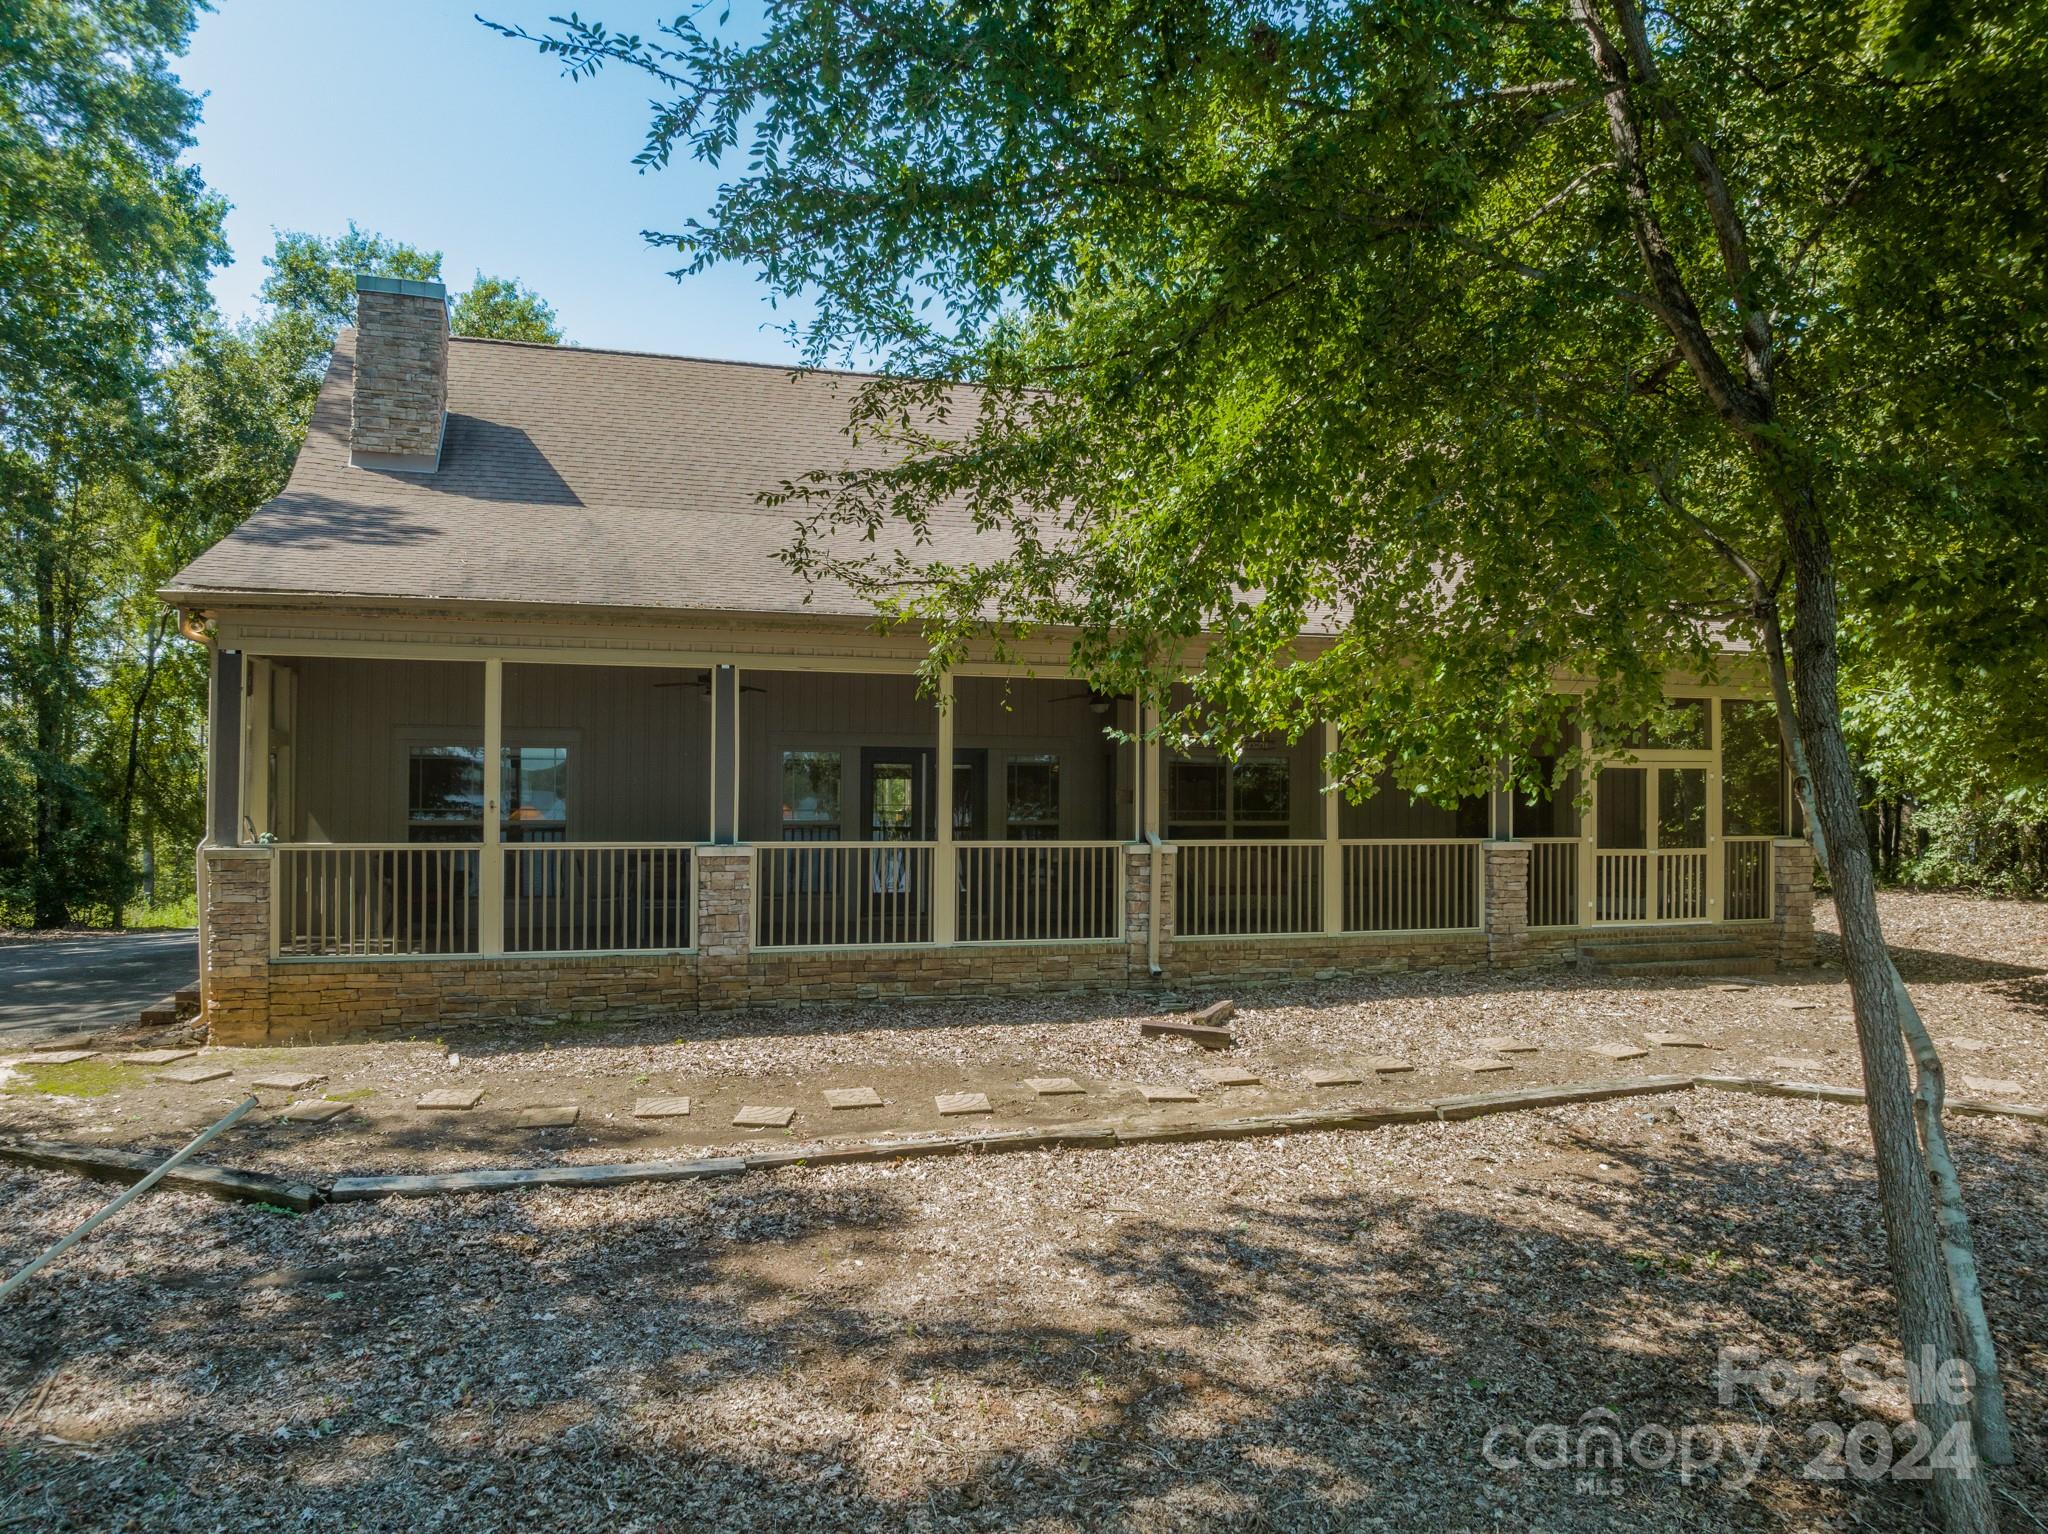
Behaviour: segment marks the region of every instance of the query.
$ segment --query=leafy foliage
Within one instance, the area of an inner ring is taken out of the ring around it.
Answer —
[[[0,39],[0,332],[0,592],[0,744],[7,764],[0,793],[0,904],[60,924],[77,908],[116,909],[124,895],[126,857],[119,828],[84,761],[111,584],[106,571],[123,554],[123,510],[159,480],[164,442],[153,415],[162,398],[154,368],[158,348],[191,333],[205,309],[205,272],[221,257],[220,204],[178,158],[191,143],[198,106],[169,69],[193,25],[193,5],[41,2],[8,7]]]
[[[2043,124],[2043,29],[1989,8],[1943,8],[1949,45],[1907,79],[1886,72],[1852,7],[1729,0],[1648,14],[1645,174],[1694,323],[1728,357],[1766,325],[1776,409],[1766,426],[1731,433],[1726,405],[1673,338],[1670,300],[1649,282],[1586,30],[1573,5],[1016,3],[947,7],[775,5],[763,36],[735,42],[687,16],[645,38],[574,18],[539,43],[574,76],[624,63],[663,90],[640,160],[743,158],[712,211],[664,236],[690,270],[747,262],[775,292],[808,294],[810,357],[880,365],[859,426],[908,454],[899,466],[788,486],[802,525],[790,561],[807,578],[849,580],[931,636],[937,665],[1006,619],[1080,626],[1076,664],[1101,686],[1127,687],[1206,649],[1197,704],[1179,728],[1222,742],[1337,717],[1354,783],[1390,763],[1405,786],[1466,793],[1554,720],[1556,676],[1591,678],[1594,722],[1641,718],[1668,666],[1712,671],[1719,636],[1752,631],[1754,596],[1707,535],[1749,553],[1774,591],[1785,579],[1775,491],[1792,478],[1826,499],[1848,600],[1947,668],[2011,633],[2005,662],[2038,682],[2043,648],[2013,627],[2010,591],[1981,577],[1994,548],[2019,575],[2041,548],[2042,195],[2031,148]],[[880,556],[866,537],[893,517],[924,533],[971,518],[1010,546],[1002,559]],[[1736,187],[1748,249],[1732,268],[1688,141],[1710,143]],[[1288,647],[1300,630],[1330,629],[1329,647],[1305,660]],[[1902,566],[1902,546],[1941,558]]]
[[[514,278],[487,277],[479,272],[473,284],[456,300],[450,322],[455,334],[467,337],[557,345],[565,339],[553,306]]]

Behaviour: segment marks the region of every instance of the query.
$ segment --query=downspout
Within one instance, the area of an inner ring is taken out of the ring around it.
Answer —
[[[1149,914],[1147,954],[1149,974],[1156,981],[1164,975],[1160,959],[1161,878],[1163,865],[1162,842],[1157,833],[1147,830],[1145,837],[1150,849],[1150,877],[1149,894],[1152,908]]]

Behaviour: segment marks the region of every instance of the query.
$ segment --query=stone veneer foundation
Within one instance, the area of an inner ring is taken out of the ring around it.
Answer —
[[[689,952],[566,957],[271,958],[271,849],[256,847],[202,849],[202,982],[209,1033],[220,1044],[311,1042],[347,1036],[531,1019],[639,1019],[750,1006],[1056,992],[1109,992],[1315,979],[1391,971],[1556,965],[1575,961],[1582,929],[1529,929],[1527,919],[1528,845],[1490,842],[1484,846],[1485,928],[1477,933],[1318,935],[1253,938],[1175,938],[1171,930],[1176,857],[1171,848],[1131,847],[1126,854],[1126,935],[1105,941],[906,948],[755,950],[751,947],[753,861],[748,848],[698,848],[697,948]],[[1771,921],[1703,929],[1751,943],[1756,956],[1789,967],[1813,962],[1812,851],[1803,841],[1780,841],[1774,856],[1775,915]],[[1598,938],[1670,929],[1600,929]],[[1155,950],[1149,926],[1156,913],[1161,925]],[[1152,901],[1155,866],[1161,899]]]

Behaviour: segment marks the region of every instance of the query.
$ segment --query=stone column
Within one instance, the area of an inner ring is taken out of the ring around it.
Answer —
[[[208,847],[200,852],[204,865],[204,940],[200,961],[205,1001],[204,1017],[210,1041],[216,1044],[261,1044],[269,1034],[268,987],[272,939],[272,852],[266,847]]]
[[[1127,845],[1125,862],[1126,932],[1130,984],[1135,988],[1164,983],[1172,953],[1176,855],[1173,848],[1158,849],[1159,889],[1155,906],[1153,886],[1154,849],[1144,842]],[[1152,927],[1156,912],[1159,926],[1156,956],[1162,972],[1157,978],[1150,973],[1153,960]]]
[[[1481,844],[1483,887],[1483,922],[1487,939],[1489,964],[1498,967],[1514,967],[1526,961],[1529,910],[1528,887],[1532,850],[1527,842],[1489,841]]]
[[[1816,947],[1814,932],[1814,855],[1812,845],[1800,837],[1775,840],[1773,847],[1774,898],[1773,911],[1776,956],[1780,967],[1806,967],[1815,963]]]
[[[699,1010],[726,1010],[745,1005],[750,997],[749,964],[753,915],[753,853],[750,847],[702,846],[696,849],[698,890],[695,939],[698,956]]]

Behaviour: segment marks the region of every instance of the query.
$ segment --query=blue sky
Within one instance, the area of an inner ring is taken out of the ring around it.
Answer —
[[[570,339],[584,344],[764,361],[793,360],[795,351],[774,329],[784,318],[749,272],[732,268],[677,282],[665,275],[678,261],[644,245],[642,228],[674,228],[708,208],[720,176],[692,160],[643,176],[630,163],[645,134],[650,80],[614,70],[572,85],[535,49],[490,34],[472,18],[474,11],[539,32],[562,0],[216,0],[217,10],[203,15],[179,75],[206,100],[194,158],[211,186],[234,203],[227,225],[236,260],[214,279],[218,303],[230,316],[253,312],[275,228],[337,233],[348,222],[443,253],[450,291],[467,286],[476,271],[518,277],[553,302]],[[583,0],[580,9],[617,29],[650,32],[663,0]]]

